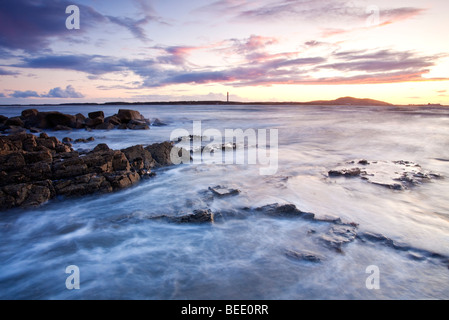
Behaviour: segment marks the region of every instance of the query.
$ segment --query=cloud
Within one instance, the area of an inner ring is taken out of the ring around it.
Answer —
[[[0,76],[13,76],[18,75],[21,73],[10,71],[0,68]]]
[[[39,94],[35,91],[28,90],[26,91],[16,91],[10,95],[10,97],[15,98],[82,98],[85,96],[80,93],[76,92],[74,88],[70,85],[63,89],[59,87],[51,89],[47,94]]]
[[[65,0],[22,0],[6,1],[0,1],[0,49],[16,50],[21,49],[27,52],[32,53],[38,52],[48,48],[52,42],[56,39],[67,41],[75,41],[71,37],[73,31],[67,30],[65,22],[68,16],[65,12],[66,8],[70,5],[77,5],[82,13],[81,26],[81,30],[76,30],[78,38],[80,34],[85,34],[88,30],[93,30],[101,24],[110,23],[126,28],[138,39],[145,41],[149,40],[146,36],[143,26],[152,21],[160,23],[165,23],[154,11],[149,4],[144,1],[136,1],[140,13],[143,13],[143,18],[126,17],[122,16],[118,17],[110,15],[106,16],[98,12],[90,6],[75,3],[77,1]]]
[[[5,98],[6,96],[2,93],[0,93],[0,98]]]
[[[10,97],[17,98],[29,98],[40,97],[38,93],[36,91],[32,91],[28,90],[29,91],[16,91],[10,95]]]
[[[0,1],[0,47],[6,48],[11,50],[20,49],[30,52],[40,51],[50,45],[52,39],[56,37],[60,38],[67,37],[69,31],[66,28],[65,21],[68,16],[65,12],[66,7],[74,3],[63,0],[15,0],[13,1]],[[81,33],[85,29],[97,23],[106,21],[103,16],[88,6],[79,5],[83,15]]]
[[[84,95],[75,91],[75,89],[70,85],[65,88],[67,89],[63,89],[59,87],[51,89],[48,94],[44,95],[41,95],[41,97],[50,98],[84,98]]]

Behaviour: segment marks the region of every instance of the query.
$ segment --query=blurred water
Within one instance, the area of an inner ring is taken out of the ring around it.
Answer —
[[[327,227],[302,220],[274,219],[254,216],[245,220],[230,220],[212,225],[174,225],[148,220],[151,216],[189,214],[195,209],[228,210],[277,203],[291,203],[318,216],[333,215],[360,224],[359,232],[377,232],[413,247],[449,256],[449,165],[445,160],[449,160],[449,109],[430,108],[287,106],[131,106],[150,119],[159,118],[168,127],[154,127],[149,131],[100,131],[48,132],[61,139],[68,136],[74,139],[96,137],[95,143],[74,145],[78,148],[91,148],[102,142],[115,149],[169,140],[172,130],[182,128],[192,131],[192,121],[202,121],[203,129],[279,129],[279,170],[275,176],[259,176],[259,166],[210,164],[183,165],[159,172],[155,178],[118,193],[67,200],[60,199],[33,210],[13,210],[0,215],[0,299],[275,299],[449,299],[449,267],[430,259],[418,261],[409,258],[407,254],[378,244],[355,241],[344,248],[344,255],[325,248],[307,234],[310,229],[325,233]],[[359,179],[328,179],[326,173],[337,165],[355,159],[386,161],[406,160],[418,163],[426,169],[447,177],[406,191],[394,191],[367,183]],[[103,110],[107,116],[116,113],[122,106],[64,106],[60,107],[38,107],[40,111],[56,110],[72,114]],[[201,193],[214,185],[229,185],[243,191],[239,196],[208,202]],[[312,251],[326,257],[319,265],[288,260],[284,253],[287,249]],[[81,270],[81,290],[67,291],[65,267],[76,264]],[[381,289],[372,291],[366,288],[366,267],[377,264],[381,272]],[[0,106],[0,115],[18,116],[24,108]]]

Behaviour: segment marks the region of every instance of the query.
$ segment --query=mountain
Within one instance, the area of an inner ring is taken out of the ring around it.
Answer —
[[[392,104],[385,102],[377,100],[369,99],[361,99],[350,97],[343,97],[335,100],[325,101],[316,101],[308,102],[305,104],[314,105],[350,105],[371,106],[392,106]]]

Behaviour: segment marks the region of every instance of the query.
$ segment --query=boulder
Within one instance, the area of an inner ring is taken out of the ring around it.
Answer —
[[[90,119],[103,118],[104,120],[105,116],[103,111],[95,111],[97,112],[92,112],[88,114],[88,116]]]
[[[134,110],[120,109],[117,115],[117,116],[123,124],[124,123],[128,123],[133,120],[145,120],[145,119],[140,113],[140,112]]]
[[[63,114],[59,112],[49,112],[45,113],[41,113],[45,115],[45,123],[47,127],[45,128],[53,128],[59,125],[67,127],[74,128],[76,127],[76,117],[72,115],[64,114]]]
[[[112,117],[108,117],[104,119],[105,124],[106,123],[109,123],[115,126],[121,125],[121,119],[116,116],[110,116]]]
[[[95,127],[96,130],[111,130],[115,129],[115,125],[112,125],[114,124],[104,122],[104,123],[101,124]]]
[[[24,123],[20,117],[13,117],[6,120],[5,125],[5,126],[9,126],[24,127]]]
[[[85,126],[89,127],[90,128],[94,128],[104,123],[104,118],[100,117],[98,117],[93,119],[89,118],[85,120]]]
[[[34,109],[26,109],[28,110],[23,110],[21,114],[21,118],[24,119],[33,117],[37,117],[38,113],[39,113],[38,110]]]

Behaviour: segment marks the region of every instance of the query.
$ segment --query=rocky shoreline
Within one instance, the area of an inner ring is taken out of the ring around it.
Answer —
[[[13,117],[9,118],[0,115],[0,132],[7,133],[16,133],[25,132],[28,130],[32,133],[39,133],[43,130],[66,131],[70,131],[75,129],[98,130],[111,130],[115,129],[124,130],[150,130],[150,125],[157,126],[161,126],[166,125],[156,118],[153,123],[142,115],[138,111],[125,109],[120,109],[116,115],[106,117],[103,111],[90,112],[87,116],[80,113],[75,115],[65,114],[57,111],[45,112],[40,112],[35,109],[29,109],[23,111],[19,117]]]
[[[91,151],[81,153],[73,150],[70,143],[64,143],[42,132],[39,136],[25,133],[18,133],[7,136],[0,136],[0,211],[19,207],[23,208],[38,206],[50,200],[60,196],[73,197],[99,193],[109,193],[129,187],[144,179],[151,177],[153,168],[172,165],[170,158],[170,154],[175,145],[169,141],[151,145],[146,147],[139,145],[121,150],[112,150],[105,144],[100,144]]]

